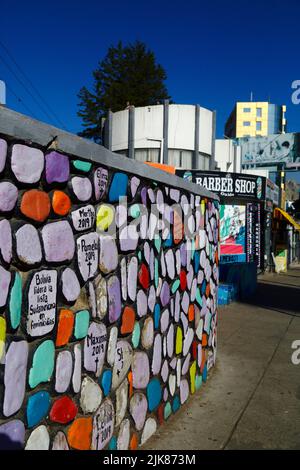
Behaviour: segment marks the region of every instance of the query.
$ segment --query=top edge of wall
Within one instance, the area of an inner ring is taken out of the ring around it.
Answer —
[[[151,166],[112,152],[100,145],[50,125],[44,123],[4,107],[0,106],[0,133],[14,139],[23,141],[29,144],[36,144],[46,148],[55,138],[55,150],[89,161],[105,165],[115,169],[125,171],[144,178],[157,181],[173,187],[182,189],[198,195],[219,201],[218,196],[194,183],[189,182],[180,177],[170,174]]]

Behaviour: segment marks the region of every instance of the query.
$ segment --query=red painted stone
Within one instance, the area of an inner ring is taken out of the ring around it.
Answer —
[[[186,272],[183,270],[181,270],[180,275],[180,287],[182,291],[185,291],[187,286],[187,279]]]
[[[164,406],[166,405],[162,404],[158,407],[157,413],[159,424],[162,425],[164,421]]]
[[[78,411],[77,407],[70,397],[64,396],[54,402],[49,415],[51,421],[63,424],[66,424],[74,419]]]
[[[145,264],[142,264],[139,271],[138,275],[139,281],[141,285],[144,289],[148,289],[150,280],[149,277],[149,273],[148,269]]]
[[[198,343],[195,339],[192,344],[192,356],[193,360],[196,360],[197,356],[197,347]]]
[[[50,200],[48,194],[42,191],[35,189],[27,191],[23,194],[21,201],[20,209],[23,214],[29,218],[34,220],[38,222],[42,222],[46,220],[49,215],[50,211]]]

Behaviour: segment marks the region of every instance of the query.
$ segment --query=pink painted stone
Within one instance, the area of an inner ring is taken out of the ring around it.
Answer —
[[[89,327],[88,332],[84,342],[84,368],[88,371],[93,372],[98,377],[101,373],[104,361],[106,355],[107,337],[107,332],[106,327],[103,323],[99,323],[91,322]]]
[[[138,235],[137,229],[135,225],[128,225],[121,230],[119,235],[120,243],[120,247],[121,251],[127,252],[128,251],[134,251],[136,250],[139,238],[139,233]]]
[[[135,177],[132,177],[130,182],[131,192],[132,197],[134,197],[137,191],[138,187],[140,183],[140,179],[134,176]]]
[[[142,389],[146,388],[149,382],[150,378],[150,373],[149,360],[147,354],[143,352],[138,351],[133,354],[132,369],[133,387],[137,389]]]
[[[197,362],[199,367],[201,367],[202,359],[202,345],[200,344],[198,344],[197,349]]]
[[[39,181],[44,167],[44,156],[42,151],[38,149],[24,145],[20,144],[15,144],[12,148],[11,165],[12,171],[19,182],[26,183],[35,183]]]
[[[169,325],[170,321],[170,317],[169,310],[167,309],[165,310],[164,310],[162,314],[160,319],[161,333],[165,333]]]
[[[190,363],[191,354],[189,352],[183,363],[182,368],[181,374],[184,375],[186,375],[189,369]]]
[[[169,395],[169,393],[167,387],[165,389],[164,387],[163,395],[163,399],[165,403],[168,399]]]
[[[134,421],[135,425],[137,431],[141,431],[144,425],[147,413],[148,405],[147,400],[144,394],[142,393],[138,392],[134,393],[130,401],[130,413]]]
[[[100,167],[99,167],[95,170],[94,175],[94,183],[95,197],[97,201],[101,200],[103,197],[105,193],[107,187],[108,179],[108,170],[104,168]]]
[[[45,254],[46,261],[51,262],[58,262],[69,261],[73,258],[75,250],[75,245],[73,233],[70,225],[68,221],[63,220],[56,222],[47,224],[43,227],[42,232],[42,237],[44,246]]]
[[[168,362],[166,359],[163,363],[163,365],[161,371],[161,376],[164,383],[166,383],[168,379],[169,373],[169,367]]]
[[[170,197],[173,201],[178,202],[179,200],[180,195],[180,191],[176,189],[171,188],[170,191]]]
[[[186,403],[184,402],[188,399],[189,393],[189,384],[187,380],[185,379],[183,379],[180,384],[180,400],[181,404]]]
[[[92,185],[89,179],[85,177],[82,177],[76,176],[72,178],[71,183],[73,191],[77,199],[82,202],[86,202],[89,201],[92,195]]]
[[[169,358],[171,358],[174,352],[174,326],[175,325],[171,324],[168,331],[167,338],[167,353]]]
[[[0,183],[0,211],[3,212],[9,212],[13,210],[17,201],[18,197],[18,190],[16,186],[10,182],[5,181]]]
[[[70,351],[63,351],[58,354],[56,362],[56,368],[55,391],[58,393],[64,393],[68,388],[72,377],[73,365],[72,355]]]
[[[28,265],[33,265],[42,262],[42,252],[40,240],[37,229],[33,225],[29,224],[25,224],[17,230],[16,235],[16,250],[19,260]]]
[[[137,313],[139,317],[142,317],[146,315],[147,313],[147,297],[143,290],[139,290],[137,296]]]
[[[109,235],[99,235],[100,243],[100,247],[99,266],[101,271],[106,274],[112,272],[117,268],[118,264],[118,252],[117,248],[116,243],[113,237]]]
[[[109,319],[110,323],[117,321],[121,314],[121,290],[119,278],[116,276],[112,276],[108,279],[107,283],[108,301]]]
[[[0,139],[0,173],[3,171],[5,166],[7,154],[7,143],[4,139]]]
[[[8,293],[9,286],[11,281],[11,274],[10,272],[5,270],[1,265],[0,268],[0,307],[2,307],[6,304]]]
[[[155,375],[159,374],[161,368],[162,358],[162,338],[160,334],[155,335],[153,350],[152,367],[151,366],[153,375]]]
[[[135,301],[136,297],[137,287],[137,279],[138,265],[138,261],[136,257],[132,257],[129,262],[128,265],[128,276],[127,280],[128,290],[128,294],[129,298],[133,301]]]
[[[165,281],[164,280],[162,287],[160,295],[161,302],[163,307],[164,307],[169,303],[170,299],[170,289],[169,284]]]
[[[68,268],[67,268],[63,271],[61,279],[62,285],[62,292],[64,297],[67,301],[68,302],[72,302],[76,301],[80,294],[80,285],[77,277],[75,273],[72,269]]]
[[[22,405],[25,393],[28,353],[28,343],[25,341],[18,341],[11,343],[6,354],[5,362],[4,383],[5,389],[3,407],[3,414],[7,417],[12,415],[20,409]]]
[[[0,249],[1,255],[3,259],[6,263],[10,263],[11,262],[12,254],[12,233],[10,224],[8,220],[4,219],[0,221]]]

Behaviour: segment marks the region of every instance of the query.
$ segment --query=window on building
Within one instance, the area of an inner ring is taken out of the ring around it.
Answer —
[[[262,125],[261,121],[257,121],[256,124],[256,129],[257,131],[261,131],[262,127]]]
[[[152,148],[154,149],[135,149],[134,156],[135,160],[142,162],[152,162],[156,163],[159,162],[160,154],[160,149]]]
[[[246,108],[248,107],[244,108],[243,107],[243,112],[246,113],[247,113],[251,112],[251,108]]]
[[[257,108],[256,111],[256,116],[258,117],[262,117],[262,108]]]
[[[243,124],[244,127],[249,126],[250,126],[251,122],[250,124],[250,121],[244,121]]]

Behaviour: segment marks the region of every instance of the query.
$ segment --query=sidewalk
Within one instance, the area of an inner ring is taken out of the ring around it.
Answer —
[[[287,274],[266,274],[259,277],[257,294],[252,305],[248,304],[235,303],[219,309],[218,340],[218,352],[217,363],[207,382],[185,405],[177,414],[171,417],[145,445],[143,449],[179,450],[224,449],[300,449],[300,365],[293,365],[291,361],[292,350],[291,345],[294,340],[300,340],[300,267],[291,269]]]

